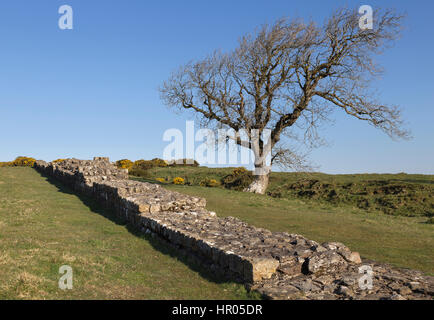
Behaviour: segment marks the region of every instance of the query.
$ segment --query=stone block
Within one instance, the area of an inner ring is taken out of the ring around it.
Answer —
[[[254,283],[263,279],[269,279],[276,271],[279,265],[279,261],[272,258],[267,258],[255,257],[253,258],[249,258],[244,260],[244,280],[250,283]]]

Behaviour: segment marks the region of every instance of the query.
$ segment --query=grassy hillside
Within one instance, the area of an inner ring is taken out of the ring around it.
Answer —
[[[175,252],[117,223],[113,216],[87,198],[81,198],[59,185],[53,185],[31,168],[0,168],[0,299],[189,299],[245,299],[250,297],[242,286],[234,283],[221,283],[211,275],[193,264],[178,257]],[[74,274],[74,289],[65,291],[58,289],[59,267],[64,264],[72,266]]]
[[[298,198],[306,202],[310,202],[314,205],[320,203],[327,203],[337,206],[348,205],[372,212],[382,212],[390,215],[413,216],[424,216],[429,218],[434,216],[434,175],[388,174],[361,174],[331,175],[319,173],[295,173],[273,172],[270,178],[270,184],[267,192],[271,197],[291,199]],[[206,179],[214,179],[218,181],[232,172],[233,168],[180,167],[158,168],[148,170],[151,182],[158,178],[163,178],[170,182],[175,177],[183,177],[188,185],[200,185],[200,182]]]
[[[242,286],[232,283],[222,283],[204,270],[180,257],[173,251],[117,222],[111,213],[104,210],[86,197],[79,197],[60,185],[50,183],[31,168],[0,168],[0,299],[30,298],[57,299],[208,299],[256,298],[247,293]],[[341,241],[368,258],[390,263],[398,266],[418,269],[434,275],[434,225],[426,223],[426,216],[410,217],[386,215],[376,210],[368,211],[346,204],[339,205],[296,197],[292,198],[276,198],[239,192],[225,189],[194,186],[178,186],[165,184],[166,188],[205,197],[210,210],[216,211],[219,216],[236,216],[254,225],[270,229],[302,234],[316,241]],[[230,172],[229,169],[183,168],[169,168],[165,172],[174,176],[188,176],[192,179],[199,179],[198,175],[220,177]],[[59,278],[58,269],[63,263],[72,266],[74,271],[74,290],[62,291],[56,286]],[[294,175],[274,173],[272,179],[272,187],[292,178],[297,181]],[[432,177],[407,175],[412,183],[431,184]],[[365,177],[345,175],[332,177],[353,182]],[[156,175],[163,175],[157,168]]]
[[[155,177],[162,177],[170,180],[177,176],[183,177],[192,186],[180,186],[163,183],[166,188],[179,191],[188,194],[201,196],[207,199],[208,209],[216,211],[219,216],[236,216],[254,225],[277,231],[283,231],[302,234],[316,241],[341,241],[360,253],[363,257],[393,264],[397,266],[419,269],[434,275],[434,225],[426,223],[428,218],[422,214],[412,217],[386,214],[375,208],[365,209],[351,203],[342,202],[338,204],[328,201],[288,195],[278,198],[265,195],[257,195],[219,188],[213,188],[196,186],[203,179],[208,178],[219,179],[233,170],[229,168],[209,168],[176,167],[172,168],[155,168],[150,170],[151,178],[142,180],[155,182]],[[433,176],[399,174],[395,175],[329,175],[314,173],[309,175],[307,179],[315,179],[323,182],[332,181],[340,183],[364,184],[368,181],[386,181],[390,184],[397,183],[408,183],[413,185],[432,186],[434,180]],[[298,173],[273,173],[271,177],[270,190],[275,190],[282,186],[306,179],[305,175]],[[432,196],[431,193],[423,196]]]
[[[363,257],[393,264],[393,265],[421,270],[434,275],[434,225],[425,223],[426,218],[418,217],[411,218],[407,217],[386,215],[345,206],[337,207],[325,204],[317,204],[307,203],[298,199],[278,199],[270,197],[217,188],[211,188],[195,186],[183,186],[167,185],[166,188],[193,195],[201,196],[207,198],[207,208],[216,212],[219,217],[233,216],[259,227],[263,227],[275,231],[285,231],[291,233],[298,233],[317,241],[336,241],[343,242],[355,251],[359,251]]]

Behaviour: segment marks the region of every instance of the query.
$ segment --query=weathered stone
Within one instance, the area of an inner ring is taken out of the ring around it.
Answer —
[[[319,271],[323,270],[333,265],[346,264],[345,260],[338,253],[333,250],[332,251],[328,251],[317,253],[315,253],[309,258],[307,268],[308,266],[308,271],[311,273],[315,273]]]
[[[299,289],[301,291],[306,292],[311,291],[314,289],[314,285],[311,279],[309,278],[305,279],[301,279],[292,281],[292,285]]]
[[[399,289],[399,293],[404,296],[407,295],[412,294],[412,290],[408,287],[402,287]]]
[[[339,286],[336,292],[338,294],[351,297],[352,296],[355,294],[351,291],[351,289],[346,286],[340,285],[342,286]]]
[[[337,250],[341,248],[345,249],[346,248],[345,245],[339,242],[326,242],[322,244],[322,246],[329,250]]]
[[[142,213],[146,213],[150,212],[150,205],[148,204],[140,204],[138,210],[138,211]]]
[[[289,259],[285,259],[287,260],[283,262],[281,261],[278,268],[278,271],[288,275],[296,275],[301,274],[302,270],[302,265],[296,257],[292,257]]]
[[[250,282],[255,282],[259,281],[263,279],[269,279],[276,271],[279,265],[279,261],[271,258],[263,258],[253,257],[255,258],[250,258],[245,261],[244,266],[244,279]]]
[[[422,290],[423,289],[420,282],[410,282],[409,285],[410,289],[414,291]]]
[[[118,216],[138,229],[170,246],[174,247],[181,254],[211,270],[216,275],[243,282],[271,299],[395,299],[399,298],[418,299],[432,299],[434,292],[434,278],[425,276],[418,271],[393,268],[387,265],[365,260],[364,263],[372,267],[374,274],[373,290],[360,290],[358,281],[363,274],[359,274],[360,255],[338,242],[329,242],[321,245],[300,235],[276,232],[254,227],[234,217],[218,218],[215,213],[205,210],[205,199],[185,195],[164,189],[159,185],[129,180],[127,170],[117,169],[107,158],[99,157],[92,160],[84,160],[70,159],[57,163],[36,162],[35,168],[69,186],[76,191],[93,197],[103,205],[114,209]]]
[[[357,252],[352,252],[349,256],[345,258],[348,261],[356,264],[360,264],[362,261],[360,257],[360,254]]]
[[[329,285],[334,281],[334,277],[333,279],[332,275],[325,274],[317,277],[314,276],[313,279],[317,282],[325,286]]]
[[[361,274],[351,273],[350,274],[346,274],[342,275],[341,282],[344,285],[348,287],[353,287],[358,286],[358,282],[360,278]]]
[[[404,297],[399,294],[395,293],[390,297],[390,300],[406,300]]]

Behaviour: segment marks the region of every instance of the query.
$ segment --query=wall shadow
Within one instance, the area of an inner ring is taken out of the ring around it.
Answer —
[[[118,217],[113,209],[104,207],[93,198],[76,192],[71,188],[63,184],[52,177],[38,171],[37,171],[45,180],[57,188],[57,191],[62,193],[74,195],[94,213],[98,214],[118,225],[125,226],[128,232],[129,232],[135,236],[149,242],[153,248],[165,255],[178,260],[188,266],[193,271],[198,273],[202,277],[209,281],[219,284],[228,283],[237,283],[242,284],[241,282],[229,280],[214,273],[194,261],[194,259],[180,252],[174,248],[155,238],[142,232],[136,227]]]

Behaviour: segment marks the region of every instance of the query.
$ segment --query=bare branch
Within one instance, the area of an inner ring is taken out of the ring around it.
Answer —
[[[399,107],[380,104],[369,87],[373,78],[381,75],[382,70],[373,59],[399,37],[403,17],[390,10],[378,10],[374,12],[374,30],[359,30],[359,16],[357,10],[342,9],[335,12],[322,26],[297,20],[280,19],[272,25],[264,25],[255,32],[242,37],[237,48],[229,53],[215,52],[206,58],[186,65],[173,74],[160,88],[161,97],[167,105],[193,111],[209,126],[232,128],[236,131],[256,129],[261,133],[265,129],[271,129],[272,148],[276,146],[292,130],[302,131],[303,141],[311,147],[321,145],[323,140],[318,133],[318,128],[335,108],[341,109],[348,115],[367,122],[383,131],[393,138],[409,138],[409,133],[404,129]],[[275,153],[275,161],[293,163],[298,161],[293,149],[280,147]]]

